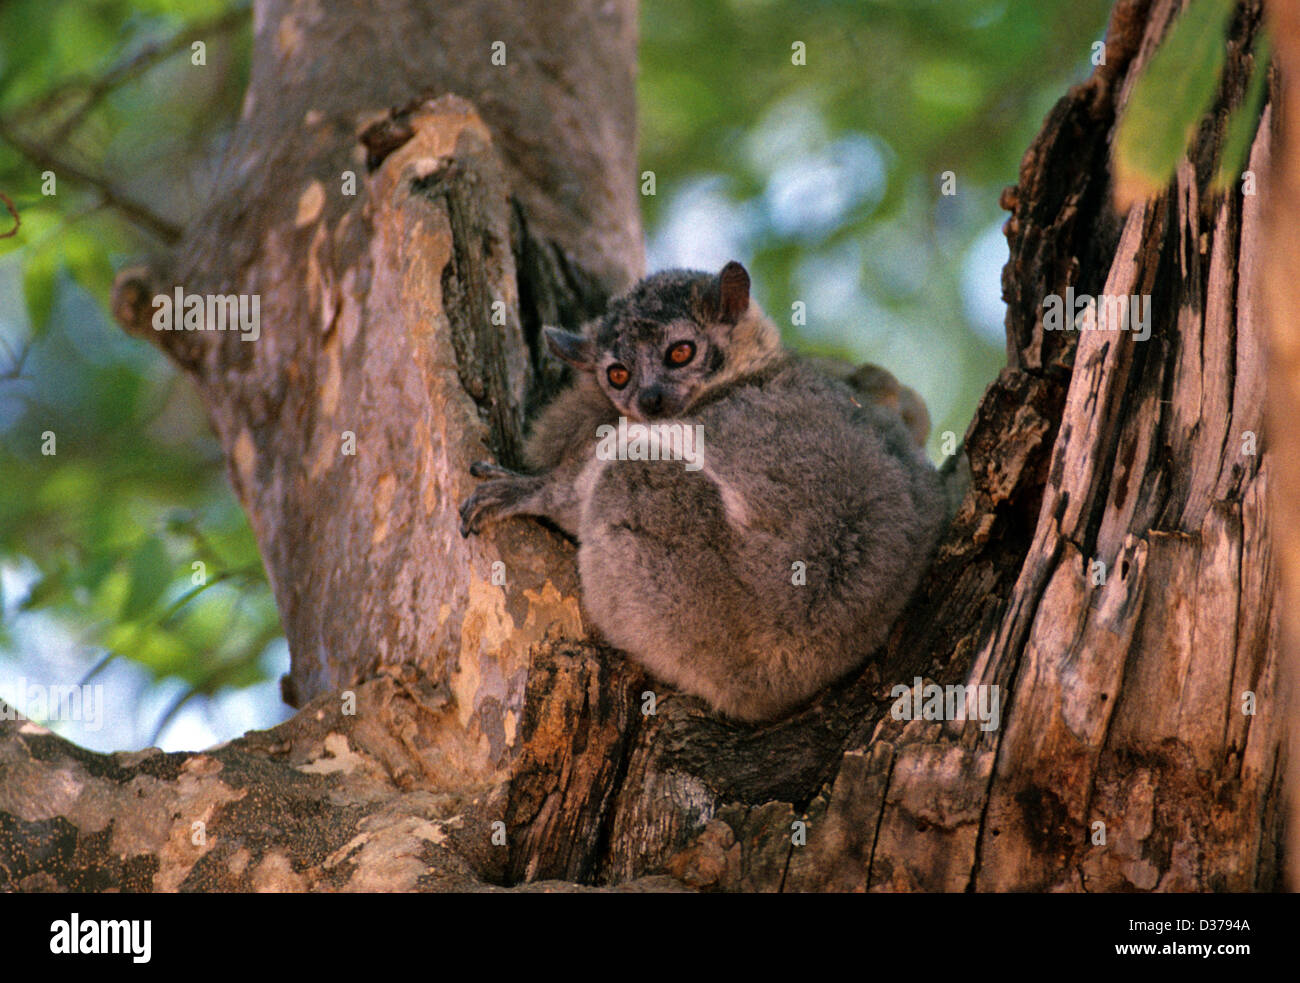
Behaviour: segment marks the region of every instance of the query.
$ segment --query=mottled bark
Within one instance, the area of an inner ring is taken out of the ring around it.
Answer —
[[[761,890],[1268,890],[1279,878],[1286,713],[1267,499],[1273,463],[1263,428],[1262,197],[1209,192],[1225,120],[1208,118],[1168,192],[1120,217],[1111,211],[1109,150],[1117,109],[1178,5],[1172,0],[1120,0],[1108,35],[1106,64],[1054,108],[1008,193],[1008,365],[987,391],[965,437],[971,486],[922,588],[878,660],[792,718],[760,729],[729,724],[660,686],[584,631],[571,545],[535,523],[512,521],[468,542],[455,535],[455,505],[469,491],[468,462],[488,454],[513,461],[528,407],[554,378],[534,344],[542,320],[576,321],[623,276],[636,274],[640,254],[617,251],[636,236],[629,151],[619,145],[560,190],[551,171],[530,169],[519,130],[569,123],[491,114],[480,89],[418,103],[378,57],[353,64],[351,81],[401,109],[384,116],[353,89],[313,77],[347,35],[280,2],[260,7],[251,107],[225,173],[247,196],[218,204],[188,238],[177,263],[187,290],[250,289],[263,294],[263,340],[155,335],[199,383],[260,543],[294,655],[287,695],[308,705],[291,723],[204,754],[97,756],[11,723],[0,730],[0,874],[18,887],[127,886],[146,888],[449,889],[524,882],[550,889],[581,883]],[[1081,293],[1150,294],[1152,334],[1043,331],[1042,300],[1071,286]],[[891,690],[916,678],[999,686],[1001,725],[893,719]],[[630,40],[621,56],[573,54],[613,92],[592,97],[582,138],[619,129],[630,106]],[[1220,108],[1240,100],[1260,8],[1248,2],[1236,22]],[[117,309],[138,331],[158,271],[121,282]],[[523,71],[571,73],[545,54],[591,43],[546,35]],[[1276,124],[1270,109],[1255,141],[1250,167],[1263,174]],[[583,225],[569,200],[622,216],[627,226]],[[601,5],[584,27],[599,34],[606,9],[621,11],[614,40],[630,37],[630,9]],[[356,200],[338,197],[336,173],[352,165],[360,178]],[[143,823],[128,818],[135,788],[158,805]],[[356,434],[356,455],[341,453],[343,430]]]

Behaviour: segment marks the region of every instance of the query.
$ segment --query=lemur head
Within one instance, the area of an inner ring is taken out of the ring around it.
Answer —
[[[553,353],[576,368],[592,374],[613,405],[626,417],[639,421],[677,416],[689,410],[700,398],[723,383],[762,367],[781,352],[778,331],[750,298],[750,276],[741,264],[732,260],[716,275],[695,271],[667,270],[648,277],[611,302],[606,313],[578,333],[547,327],[544,334]]]

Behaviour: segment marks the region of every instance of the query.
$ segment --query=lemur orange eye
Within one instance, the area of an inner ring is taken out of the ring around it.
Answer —
[[[672,346],[667,352],[665,361],[668,366],[680,366],[688,364],[694,357],[696,349],[694,344],[689,341],[682,341]]]
[[[610,384],[616,389],[622,390],[628,383],[630,379],[630,374],[627,368],[619,364],[613,364],[607,370],[607,378]]]

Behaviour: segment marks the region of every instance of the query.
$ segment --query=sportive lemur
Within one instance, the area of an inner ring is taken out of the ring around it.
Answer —
[[[863,663],[881,643],[913,592],[932,554],[948,511],[940,478],[919,447],[929,426],[923,403],[883,370],[868,366],[853,372],[799,358],[782,347],[777,329],[750,297],[750,277],[741,264],[731,261],[718,274],[673,270],[652,275],[612,302],[606,313],[577,333],[545,328],[549,348],[577,370],[575,382],[539,414],[525,450],[530,475],[478,461],[470,474],[487,479],[461,506],[461,532],[467,536],[487,522],[517,515],[543,516],[577,539],[583,606],[603,637],[645,666],[654,676],[704,700],[723,715],[753,723],[784,715]],[[625,453],[610,453],[620,439]]]

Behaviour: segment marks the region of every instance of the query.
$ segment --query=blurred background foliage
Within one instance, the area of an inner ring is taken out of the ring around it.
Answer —
[[[191,386],[151,346],[123,335],[107,312],[112,274],[198,213],[242,97],[248,70],[251,16],[246,4],[203,0],[6,0],[0,7],[0,187],[22,216],[18,235],[0,240],[0,698],[23,707],[23,683],[103,683],[111,709],[102,730],[60,721],[55,728],[92,748],[199,747],[283,718],[275,680],[288,658],[253,536],[225,478],[223,459]],[[1006,256],[997,199],[1054,100],[1090,71],[1091,44],[1101,37],[1110,3],[1099,0],[643,0],[640,72],[641,170],[655,173],[655,194],[644,197],[649,264],[715,267],[734,257],[750,265],[759,298],[797,348],[885,364],[927,399],[934,419],[933,456],[944,430],[961,436],[979,396],[1004,361],[999,271]],[[192,66],[190,44],[204,42],[206,65]],[[43,194],[42,173],[55,172],[56,194]],[[952,172],[956,194],[940,194],[943,173]],[[796,301],[806,306],[806,324],[791,318]],[[805,64],[793,64],[795,42],[803,43]]]

